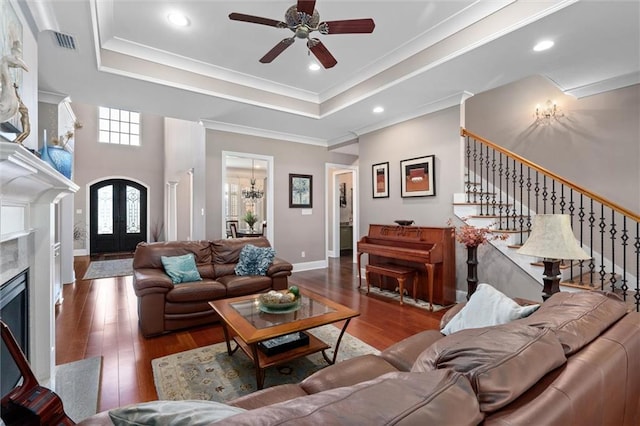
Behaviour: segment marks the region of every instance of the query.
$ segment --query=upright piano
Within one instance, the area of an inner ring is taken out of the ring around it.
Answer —
[[[449,305],[455,303],[456,296],[455,291],[456,286],[455,269],[455,228],[451,227],[438,228],[434,227],[402,226],[370,224],[368,235],[363,237],[357,244],[357,259],[359,275],[361,270],[361,258],[364,253],[368,254],[369,264],[382,266],[389,265],[396,265],[414,268],[417,272],[418,288],[418,298],[441,305]],[[387,277],[380,277],[383,288],[395,288],[395,284]]]

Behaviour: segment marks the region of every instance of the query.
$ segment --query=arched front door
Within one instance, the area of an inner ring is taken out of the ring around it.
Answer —
[[[110,179],[91,185],[90,190],[90,253],[92,254],[134,251],[136,246],[139,242],[147,240],[147,191],[145,187],[135,182],[122,179]]]

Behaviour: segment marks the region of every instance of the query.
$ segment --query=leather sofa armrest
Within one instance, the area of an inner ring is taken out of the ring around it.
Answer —
[[[439,331],[433,330],[425,330],[400,341],[389,347],[383,351],[380,356],[400,371],[410,371],[415,361],[421,353],[435,342],[444,337]]]
[[[335,388],[349,386],[377,378],[382,375],[391,372],[399,371],[392,365],[379,356],[372,354],[367,354],[342,361],[324,368],[311,375],[300,383],[300,387],[309,394],[313,394]]]
[[[308,394],[297,384],[285,384],[264,389],[239,397],[226,403],[233,406],[250,410],[273,404],[290,400],[301,396],[305,396]]]
[[[164,271],[154,268],[142,268],[134,270],[134,276],[133,285],[136,296],[141,297],[147,294],[158,293],[168,293],[174,286],[169,276]]]
[[[287,261],[276,257],[271,264],[266,272],[266,275],[271,277],[277,274],[280,276],[287,276],[291,275],[291,270],[292,272],[293,265]]]

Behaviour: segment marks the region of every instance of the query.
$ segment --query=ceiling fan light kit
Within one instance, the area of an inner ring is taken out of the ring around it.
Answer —
[[[237,13],[230,13],[229,18],[233,20],[270,26],[278,28],[287,28],[293,32],[294,36],[284,39],[277,44],[258,61],[262,63],[270,63],[294,42],[296,38],[306,39],[308,48],[325,68],[330,68],[336,65],[337,61],[320,40],[309,35],[316,30],[322,35],[372,33],[376,25],[372,18],[320,22],[320,16],[315,7],[315,0],[299,0],[296,5],[292,6],[286,11],[284,22],[262,17]]]

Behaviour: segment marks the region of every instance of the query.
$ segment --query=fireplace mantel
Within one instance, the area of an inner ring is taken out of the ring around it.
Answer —
[[[80,187],[65,177],[21,145],[9,142],[0,142],[0,240],[0,265],[18,263],[29,267],[28,289],[29,293],[29,356],[31,365],[38,379],[43,383],[52,383],[55,364],[55,334],[53,289],[53,282],[55,231],[55,203],[67,194],[75,193]],[[17,255],[26,257],[16,261]],[[15,247],[28,247],[17,251]]]

